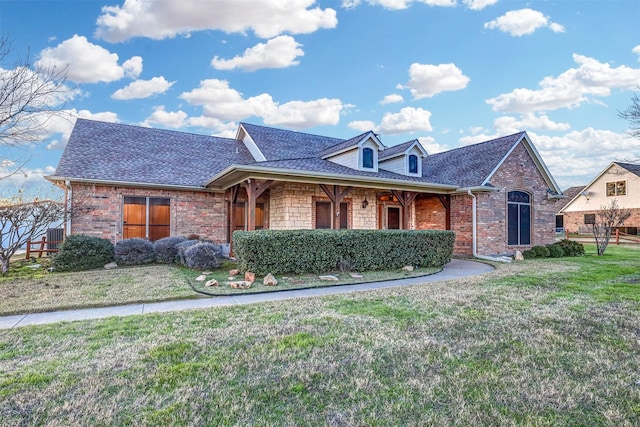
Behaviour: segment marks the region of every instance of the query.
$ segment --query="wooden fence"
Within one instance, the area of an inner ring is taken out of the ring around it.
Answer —
[[[56,253],[59,251],[58,246],[63,241],[47,241],[46,236],[43,236],[41,240],[35,241],[28,240],[26,246],[26,258],[28,259],[34,254],[38,254],[38,258],[41,258],[43,254]],[[39,244],[39,249],[32,249],[32,246],[38,246]]]

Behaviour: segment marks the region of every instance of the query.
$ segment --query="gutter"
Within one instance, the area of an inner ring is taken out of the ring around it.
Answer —
[[[472,193],[471,189],[467,189],[467,193],[472,199],[472,253],[475,258],[496,262],[510,263],[512,261],[511,258],[505,257],[493,257],[481,255],[477,253],[477,222],[476,218],[477,214],[477,203],[476,196]]]
[[[65,203],[65,210],[64,214],[66,219],[65,222],[65,236],[71,235],[72,228],[71,227],[72,216],[71,214],[72,192],[71,182],[69,180],[65,180],[65,193],[66,198]]]

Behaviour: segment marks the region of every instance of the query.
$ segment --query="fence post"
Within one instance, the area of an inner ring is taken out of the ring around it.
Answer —
[[[620,237],[619,234],[619,230],[617,229],[615,230],[616,234],[616,245],[619,245],[620,244],[619,237]]]
[[[29,239],[26,244],[26,259],[28,260],[30,258],[31,246],[31,240]]]
[[[46,237],[44,235],[41,240],[40,246],[40,250],[38,256],[38,258],[41,258],[45,248],[46,241]]]
[[[567,229],[565,229],[565,237],[568,241],[569,237],[569,230]]]

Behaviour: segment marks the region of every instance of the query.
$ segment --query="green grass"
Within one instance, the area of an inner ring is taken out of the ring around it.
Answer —
[[[333,296],[184,312],[27,327],[0,331],[0,425],[321,425],[434,425],[631,426],[640,425],[640,284],[634,282],[640,268],[640,250],[613,246],[603,258],[589,254],[581,258],[532,260],[503,265],[483,276],[415,286]]]

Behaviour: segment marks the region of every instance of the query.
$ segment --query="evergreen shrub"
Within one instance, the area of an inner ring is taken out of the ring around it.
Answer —
[[[564,256],[571,256],[569,257],[578,256],[582,256],[585,252],[584,247],[581,243],[566,239],[564,239],[557,243],[562,247],[564,252]]]
[[[114,260],[114,247],[110,240],[78,234],[76,235],[67,236],[63,243],[59,246],[59,252],[52,258],[52,266],[55,271],[77,271],[101,268]]]
[[[545,246],[549,249],[550,257],[555,258],[560,258],[564,256],[564,251],[562,247],[561,247],[559,243],[556,243]]]
[[[259,275],[309,272],[318,273],[347,268],[358,271],[373,270],[392,270],[408,265],[416,267],[440,267],[450,261],[453,252],[454,232],[438,230],[278,230],[236,231],[233,235],[234,252],[239,262],[239,268],[243,271],[252,271]]]
[[[522,252],[522,254],[525,259],[529,259],[536,258],[536,251],[530,249]]]
[[[187,240],[185,237],[176,237],[167,237],[157,240],[154,244],[154,248],[156,255],[156,261],[159,263],[167,263],[169,264],[177,262],[179,260],[178,249],[177,245]]]
[[[140,265],[154,262],[156,258],[153,243],[147,240],[139,238],[131,238],[117,242],[114,248],[115,257],[117,265]]]
[[[536,258],[543,258],[548,257],[550,256],[550,252],[548,248],[544,246],[534,246],[531,250],[535,252],[536,256]]]
[[[196,240],[189,239],[175,245],[177,252],[177,258],[176,262],[186,267],[185,251],[189,248],[199,243],[200,241]]]
[[[222,257],[220,249],[220,246],[205,242],[195,242],[197,243],[188,247],[184,250],[184,265],[189,268],[194,269],[213,269],[220,266]]]

